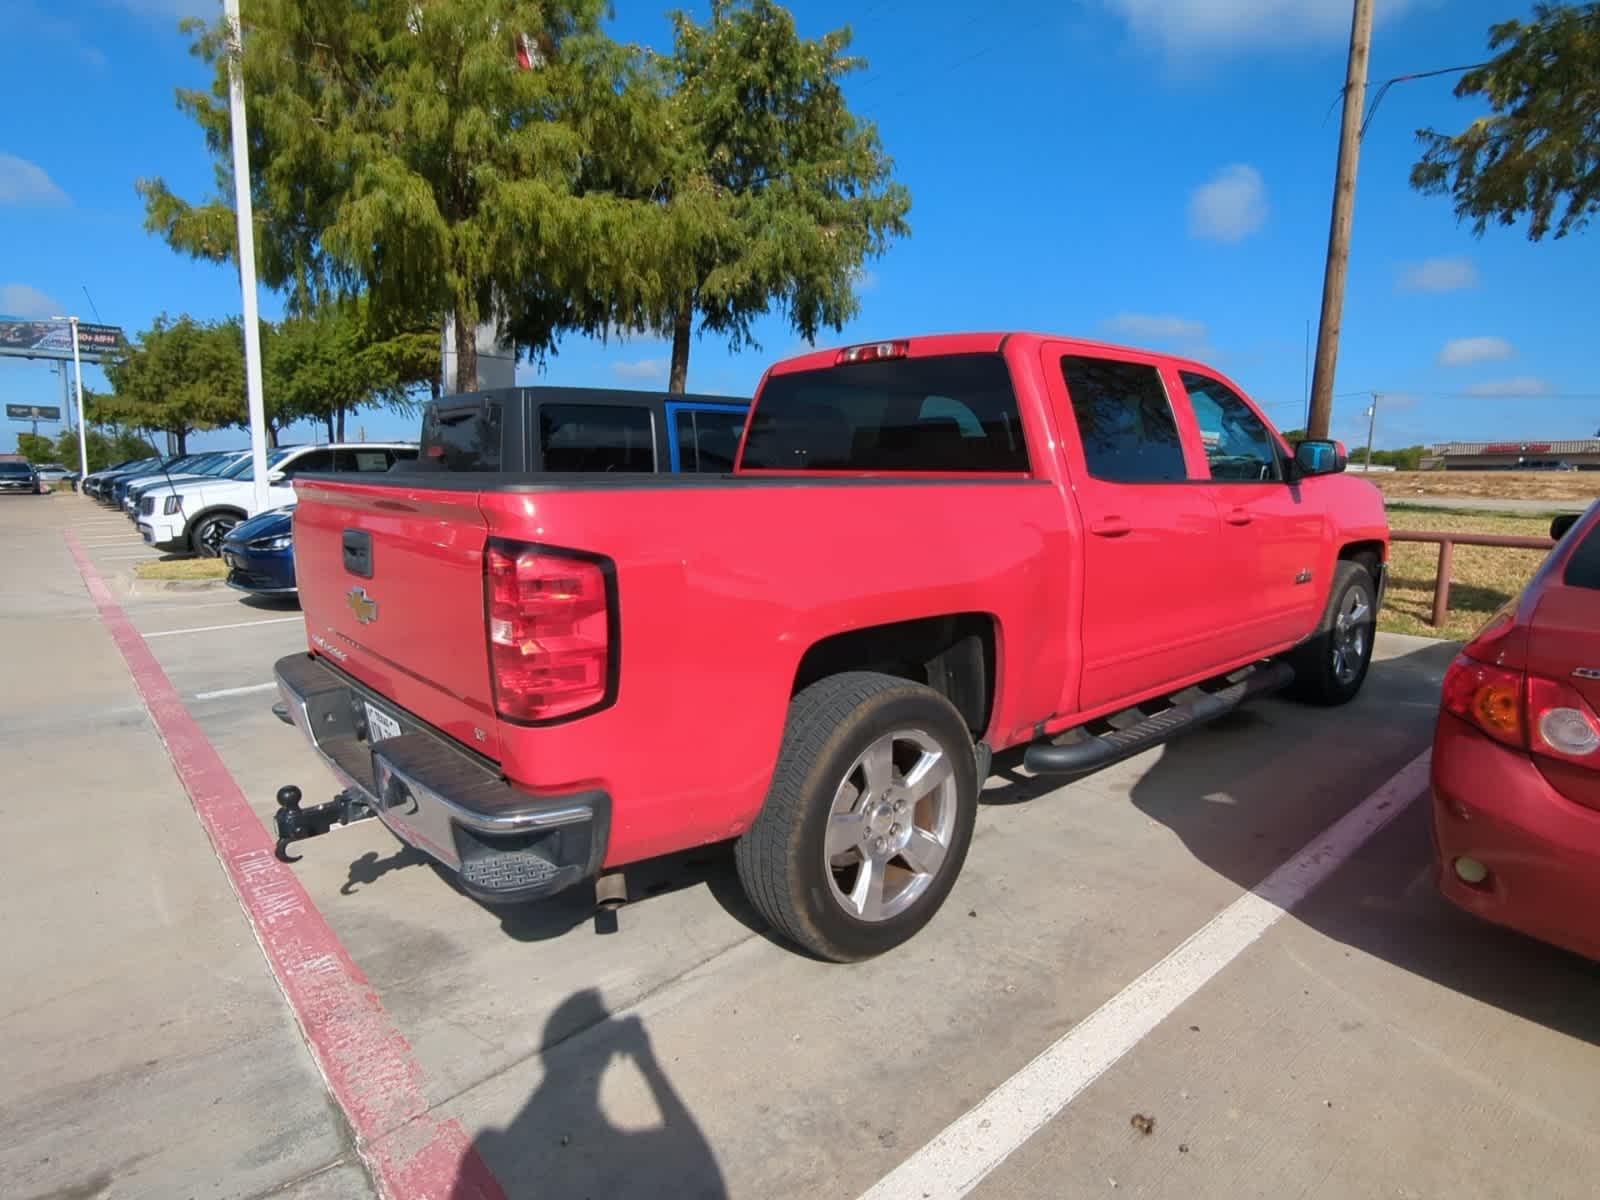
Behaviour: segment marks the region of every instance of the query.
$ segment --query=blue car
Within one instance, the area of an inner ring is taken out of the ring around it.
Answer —
[[[229,570],[226,581],[229,586],[248,593],[264,596],[294,596],[297,591],[292,546],[292,506],[266,512],[234,526],[222,542],[221,555]]]

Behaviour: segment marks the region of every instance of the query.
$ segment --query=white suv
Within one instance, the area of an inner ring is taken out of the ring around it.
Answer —
[[[221,477],[193,479],[148,489],[140,498],[136,523],[145,542],[167,552],[216,557],[227,533],[240,522],[259,514],[254,503],[253,466],[248,457]],[[301,474],[385,472],[397,461],[417,458],[417,445],[404,443],[357,443],[279,448],[268,452],[268,499],[265,511],[295,503],[292,479]]]

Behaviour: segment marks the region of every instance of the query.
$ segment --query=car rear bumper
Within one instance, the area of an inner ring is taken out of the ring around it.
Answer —
[[[491,764],[318,658],[300,652],[277,661],[274,674],[290,720],[302,731],[344,787],[354,790],[398,838],[455,872],[464,890],[482,901],[504,903],[535,899],[556,893],[596,873],[604,857],[610,817],[610,798],[599,790],[559,796],[535,796],[513,786]],[[400,735],[370,740],[372,709],[399,728]]]
[[[1472,913],[1589,957],[1600,958],[1600,813],[1571,802],[1552,788],[1528,755],[1489,739],[1458,718],[1443,713],[1436,735],[1432,763],[1433,821],[1439,888],[1448,899]],[[1478,885],[1460,879],[1455,864],[1466,857],[1487,866],[1490,875]]]

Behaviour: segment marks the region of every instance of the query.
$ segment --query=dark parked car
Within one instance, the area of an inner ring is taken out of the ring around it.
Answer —
[[[296,587],[292,543],[292,516],[294,505],[264,513],[234,526],[222,542],[222,556],[229,569],[226,581],[229,586],[252,594],[267,596],[295,595]]]
[[[0,492],[11,494],[41,494],[47,490],[47,485],[43,483],[31,464],[25,461],[0,461]]]

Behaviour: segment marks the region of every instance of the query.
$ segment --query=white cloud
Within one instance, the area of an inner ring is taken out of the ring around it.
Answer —
[[[60,189],[44,170],[33,162],[10,154],[0,153],[0,204],[36,206],[57,206],[69,203],[66,193]]]
[[[1481,382],[1465,388],[1466,393],[1473,396],[1494,397],[1522,397],[1542,395],[1549,391],[1549,384],[1541,378],[1530,376],[1520,376],[1505,379]]]
[[[1266,193],[1261,173],[1247,164],[1235,164],[1224,168],[1192,193],[1189,202],[1189,228],[1192,236],[1236,243],[1264,225],[1267,214]]]
[[[1455,367],[1508,359],[1515,355],[1515,350],[1511,343],[1504,338],[1489,336],[1481,336],[1449,340],[1442,348],[1437,358],[1437,365],[1443,367]]]
[[[1208,329],[1203,322],[1171,315],[1159,315],[1132,313],[1122,313],[1103,322],[1102,327],[1113,335],[1137,340],[1156,341],[1200,341],[1205,339]]]
[[[1400,272],[1397,284],[1400,291],[1445,292],[1476,287],[1479,281],[1478,273],[1471,260],[1464,258],[1436,258],[1405,265]]]
[[[0,313],[30,319],[45,318],[61,313],[62,307],[52,298],[38,289],[26,284],[12,283],[0,286]]]
[[[1137,35],[1157,42],[1170,52],[1188,52],[1197,47],[1228,50],[1252,46],[1302,44],[1314,42],[1334,43],[1349,36],[1351,21],[1350,0],[1103,0],[1107,7],[1122,16]],[[1377,21],[1393,17],[1416,4],[1418,0],[1387,0],[1377,7]]]
[[[621,378],[640,380],[665,378],[671,365],[667,359],[648,358],[635,361],[616,362],[611,365],[614,373]]]

